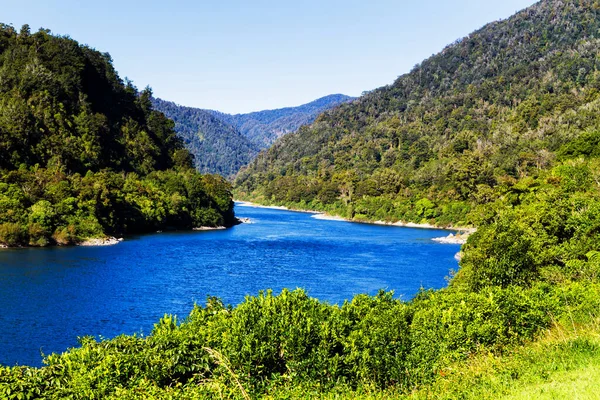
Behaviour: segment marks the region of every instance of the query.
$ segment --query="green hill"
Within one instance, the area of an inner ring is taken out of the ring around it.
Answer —
[[[490,195],[496,188],[527,176],[533,176],[567,158],[597,155],[600,76],[597,55],[600,48],[598,3],[593,1],[543,1],[507,20],[492,23],[447,47],[389,85],[373,91],[357,100],[321,115],[315,123],[283,138],[237,175],[236,192],[239,197],[324,210],[359,219],[371,219],[427,221],[439,224],[469,224],[477,221],[468,213],[477,205],[490,201]]]
[[[185,146],[195,157],[195,165],[200,172],[207,173],[215,173],[227,177],[234,176],[240,168],[248,164],[259,153],[259,148],[234,127],[218,118],[208,111],[195,108],[180,106],[174,103],[158,99],[152,99],[153,106],[175,122],[175,129]]]
[[[114,70],[109,54],[96,51],[69,38],[53,36],[45,29],[31,35],[28,25],[17,32],[11,26],[0,25],[0,245],[38,245],[75,243],[87,238],[171,228],[189,228],[200,225],[232,224],[234,219],[229,186],[218,177],[202,177],[192,170],[192,158],[173,129],[173,122],[152,109],[150,89],[139,92],[131,83],[122,81]]]

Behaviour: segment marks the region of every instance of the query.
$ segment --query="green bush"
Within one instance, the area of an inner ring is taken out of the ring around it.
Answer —
[[[0,244],[8,246],[19,246],[27,244],[27,236],[20,224],[14,223],[4,223],[0,225]]]
[[[35,222],[29,224],[28,228],[29,246],[37,246],[42,247],[46,246],[50,243],[48,231],[40,224]]]

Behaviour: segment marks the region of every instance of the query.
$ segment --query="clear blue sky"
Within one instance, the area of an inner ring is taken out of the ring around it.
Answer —
[[[392,0],[307,0],[300,1],[232,0],[139,1],[111,0],[89,2],[78,0],[6,0],[2,6],[2,22],[19,27],[27,22],[34,31],[43,26],[56,34],[67,35],[98,50],[109,52],[121,77],[129,77],[140,89],[150,84],[156,96],[185,105],[234,113],[299,105],[328,94],[341,93],[357,96],[361,93],[390,83],[424,59],[441,50],[446,45],[494,20],[503,19],[536,2],[532,0],[483,1],[479,0],[434,0],[414,1]]]

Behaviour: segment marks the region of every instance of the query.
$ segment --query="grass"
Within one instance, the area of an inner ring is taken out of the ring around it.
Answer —
[[[570,371],[565,371],[558,373],[548,382],[533,384],[522,388],[503,398],[505,400],[515,400],[519,399],[526,400],[544,400],[557,399],[586,400],[600,399],[600,364],[596,362],[590,365]]]
[[[315,398],[337,400],[348,399],[366,399],[370,400],[389,399],[415,400],[436,399],[468,399],[539,400],[562,399],[577,400],[600,399],[600,320],[585,327],[571,327],[567,329],[557,326],[550,330],[539,340],[502,355],[485,354],[479,355],[468,361],[449,366],[431,383],[416,389],[411,394],[403,394],[394,389],[382,391],[369,387],[362,387],[355,389],[341,385],[330,391],[324,393],[317,387],[294,387],[276,385],[266,399],[311,399]]]
[[[510,400],[525,399],[600,399],[600,326],[597,321],[585,327],[571,327],[567,329],[557,326],[548,331],[542,339],[503,355],[480,355],[467,362],[450,367],[430,385],[421,388],[405,398],[410,399],[502,399]]]

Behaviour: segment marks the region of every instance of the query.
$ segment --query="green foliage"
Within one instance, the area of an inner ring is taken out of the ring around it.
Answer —
[[[493,201],[498,195],[497,189],[507,180],[534,177],[560,162],[580,157],[593,158],[598,156],[600,124],[600,73],[598,61],[600,20],[593,0],[571,1],[546,0],[538,3],[506,20],[489,24],[419,64],[409,73],[401,76],[394,82],[319,116],[313,124],[281,139],[237,175],[234,192],[237,198],[294,206],[319,202],[319,209],[338,210],[339,215],[365,220],[428,222],[443,226],[477,224],[477,218],[470,211]],[[424,206],[422,198],[434,203],[433,208]],[[335,179],[351,175],[352,179]]]
[[[25,209],[22,214],[8,213],[0,216],[0,243],[11,246],[22,245],[44,246],[50,244],[66,245],[76,243],[86,238],[169,229],[189,229],[201,226],[225,226],[234,224],[233,204],[229,184],[221,177],[208,175],[202,176],[190,169],[179,171],[155,171],[145,176],[134,173],[127,174],[105,171],[94,173],[66,175],[57,171],[35,168],[31,170],[22,169],[12,172],[0,178],[4,196]]]
[[[506,287],[510,285],[526,285],[536,277],[537,271],[538,253],[533,242],[531,229],[514,217],[502,216],[492,224],[481,227],[473,236],[464,250],[465,255],[461,261],[461,277],[469,281],[472,290],[478,290],[482,287],[490,285]]]
[[[0,225],[0,244],[7,246],[18,246],[24,244],[26,236],[23,229],[20,225],[15,223],[6,222]]]
[[[231,225],[235,222],[229,184],[217,177],[199,175],[192,170],[192,159],[173,129],[174,124],[161,113],[152,109],[151,90],[147,88],[140,92],[129,83],[123,83],[114,70],[110,56],[80,45],[72,39],[54,36],[44,29],[32,35],[25,26],[18,35],[12,27],[1,25],[0,33],[0,244],[7,246],[37,246],[73,244],[92,237],[167,229],[188,229],[199,226]]]

